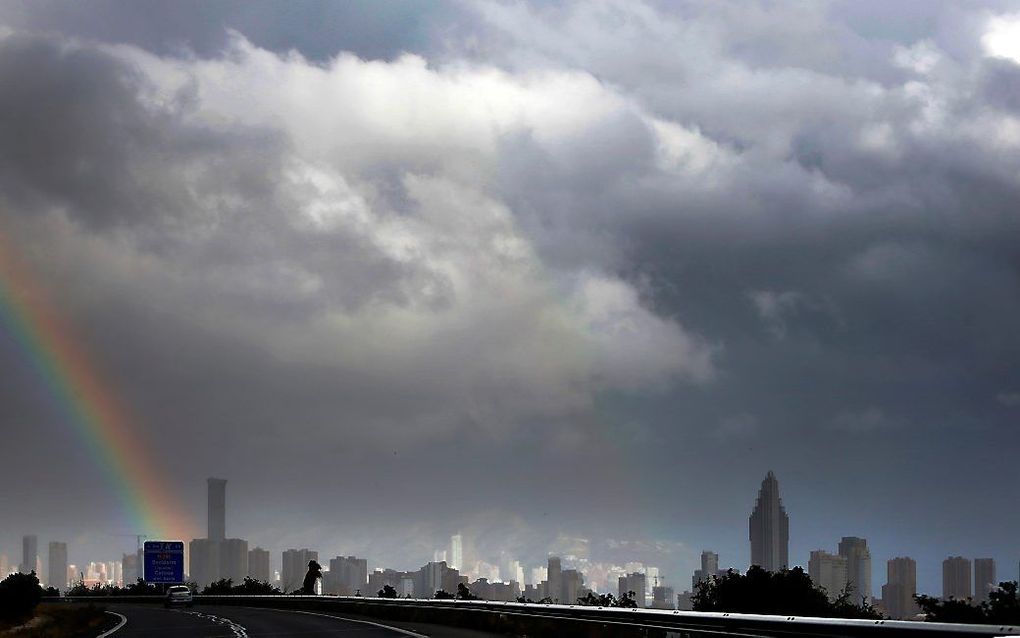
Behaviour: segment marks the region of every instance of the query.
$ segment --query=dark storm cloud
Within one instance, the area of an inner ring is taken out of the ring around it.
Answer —
[[[1011,467],[1020,372],[1020,268],[1018,62],[989,49],[982,36],[1001,6],[937,5],[692,3],[634,4],[445,4],[426,19],[420,5],[271,6],[200,5],[213,17],[167,5],[150,6],[165,27],[127,7],[105,22],[76,19],[78,8],[4,6],[13,33],[0,39],[0,84],[20,88],[0,93],[0,221],[18,238],[151,437],[172,430],[190,449],[177,466],[198,504],[204,475],[227,475],[237,504],[232,524],[265,545],[330,545],[406,568],[427,560],[427,546],[459,528],[477,538],[478,557],[492,562],[502,546],[532,565],[557,546],[585,547],[592,562],[618,561],[632,547],[681,584],[702,543],[739,567],[746,559],[746,516],[762,474],[776,469],[793,521],[794,560],[849,533],[869,537],[876,560],[908,553],[933,566],[946,553],[988,553],[1012,563],[1016,548],[996,529],[974,542],[972,517],[1008,514],[1009,488],[986,477]],[[5,440],[39,451],[60,430],[52,415],[20,395],[5,403]],[[22,366],[4,357],[18,388],[33,388]],[[28,517],[28,497],[8,509]],[[6,469],[29,468],[31,454]]]

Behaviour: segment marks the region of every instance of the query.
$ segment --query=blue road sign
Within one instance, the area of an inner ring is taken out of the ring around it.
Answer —
[[[143,548],[143,570],[145,583],[162,583],[171,584],[184,582],[184,541],[145,541]]]

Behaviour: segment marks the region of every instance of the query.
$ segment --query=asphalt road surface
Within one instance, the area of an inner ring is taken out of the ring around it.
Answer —
[[[238,607],[198,606],[187,608],[166,609],[156,605],[110,605],[109,610],[123,615],[128,621],[109,638],[215,638],[300,637],[311,638],[337,636],[356,638],[398,638],[402,636],[423,636],[427,634],[326,615],[295,611]]]

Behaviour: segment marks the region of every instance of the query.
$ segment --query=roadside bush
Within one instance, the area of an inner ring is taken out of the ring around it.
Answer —
[[[772,572],[753,565],[744,575],[732,570],[721,577],[715,577],[699,582],[692,600],[695,611],[713,611],[778,615],[877,619],[882,618],[871,606],[863,602],[859,605],[850,602],[852,590],[846,589],[835,602],[830,602],[825,592],[815,587],[807,573],[800,567]]]
[[[41,601],[43,591],[34,571],[29,574],[15,573],[0,581],[0,620],[9,623],[15,623],[22,622],[31,618],[35,609]]]
[[[915,596],[915,600],[928,621],[953,623],[994,624],[1020,624],[1020,600],[1017,581],[1000,582],[998,589],[989,593],[989,600],[979,606],[971,603],[970,599],[964,600],[950,598],[946,600],[924,595]]]

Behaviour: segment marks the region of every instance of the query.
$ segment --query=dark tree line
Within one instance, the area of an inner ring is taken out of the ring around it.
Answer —
[[[139,577],[136,582],[122,587],[106,584],[102,585],[96,584],[88,587],[82,580],[74,584],[66,591],[66,596],[83,597],[95,597],[129,595],[137,596],[139,595],[162,596],[164,592],[162,586],[146,583]]]
[[[1000,582],[998,589],[989,593],[989,600],[978,605],[971,604],[970,600],[961,600],[953,598],[945,600],[925,595],[915,596],[915,600],[928,621],[937,622],[1012,625],[1020,624],[1020,597],[1018,597],[1018,583],[1014,581]]]
[[[9,624],[18,624],[31,618],[35,609],[43,598],[43,590],[34,571],[29,574],[17,573],[9,575],[0,582],[0,623]]]
[[[226,595],[232,594],[239,595],[262,595],[281,594],[281,590],[267,582],[250,577],[245,577],[241,584],[233,584],[233,579],[222,579],[214,582],[203,588],[201,594]]]
[[[633,608],[637,608],[636,593],[633,591],[629,591],[619,598],[617,598],[611,593],[598,594],[590,591],[584,597],[577,598],[577,604],[587,606]]]
[[[692,597],[694,611],[703,611],[825,617],[878,619],[882,616],[866,601],[855,602],[852,588],[848,586],[834,601],[830,601],[825,591],[814,586],[808,574],[800,567],[771,572],[757,566],[752,566],[745,575],[731,570],[721,577],[715,577],[699,582]]]

